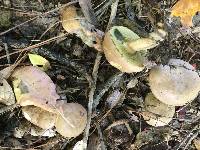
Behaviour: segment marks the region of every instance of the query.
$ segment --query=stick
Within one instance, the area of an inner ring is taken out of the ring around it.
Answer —
[[[86,150],[87,148],[87,144],[89,133],[90,126],[91,122],[93,103],[93,98],[96,87],[97,76],[100,62],[102,55],[100,52],[98,52],[96,58],[95,63],[93,69],[92,78],[93,76],[93,81],[94,82],[90,83],[90,89],[91,87],[89,94],[88,110],[88,115],[87,124],[85,130],[85,134],[83,140],[84,144],[85,142],[85,147],[84,149]]]

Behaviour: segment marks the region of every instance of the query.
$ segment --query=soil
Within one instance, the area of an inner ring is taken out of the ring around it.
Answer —
[[[46,72],[57,86],[57,91],[63,100],[79,103],[87,109],[89,100],[91,87],[87,77],[92,75],[96,57],[102,55],[98,70],[96,88],[94,95],[94,100],[92,118],[89,131],[88,148],[90,150],[110,149],[115,150],[133,150],[137,149],[142,150],[175,150],[179,149],[188,150],[193,150],[198,149],[197,143],[200,144],[200,95],[191,103],[180,107],[176,107],[176,112],[172,120],[168,125],[161,127],[154,127],[147,124],[142,118],[140,113],[143,107],[144,98],[150,91],[147,78],[149,70],[147,69],[141,72],[128,74],[122,73],[109,64],[103,54],[100,54],[93,48],[87,46],[74,34],[66,34],[60,22],[60,11],[57,9],[70,2],[65,0],[50,0],[46,1],[36,0],[0,0],[0,70],[18,62],[21,58],[22,59],[18,66],[31,65],[27,55],[28,52],[39,54],[45,58],[50,62],[51,68]],[[161,41],[157,47],[149,50],[148,55],[148,60],[153,64],[166,64],[170,58],[176,58],[184,60],[193,65],[200,74],[200,13],[197,13],[193,18],[194,27],[185,27],[181,25],[180,18],[170,18],[170,10],[177,0],[119,0],[116,15],[110,26],[117,25],[121,25],[126,26],[142,37],[147,37],[149,33],[161,28],[169,34]],[[57,133],[54,137],[50,137],[34,136],[30,135],[30,127],[21,112],[21,107],[13,109],[0,114],[0,149],[35,149],[50,150],[73,149],[74,145],[84,137],[84,133],[75,138],[69,139],[63,137]],[[97,25],[94,27],[105,33],[108,24],[111,11],[111,6],[114,1],[92,0],[91,4],[96,16]],[[18,139],[14,134],[15,130],[25,123],[24,135]],[[67,35],[51,40],[50,39],[64,34]],[[78,2],[74,2],[75,7],[80,7]],[[1,105],[0,112],[4,108],[7,106]],[[199,142],[194,142],[195,138]]]

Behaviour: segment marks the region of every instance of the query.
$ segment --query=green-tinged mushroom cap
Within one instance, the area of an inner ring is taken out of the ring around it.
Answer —
[[[141,38],[135,33],[126,27],[120,26],[114,26],[106,33],[103,42],[103,47],[105,55],[110,64],[117,68],[123,72],[131,73],[132,72],[139,72],[143,70],[145,66],[144,64],[146,60],[147,49],[154,47],[157,45],[155,41],[151,39],[145,38]]]

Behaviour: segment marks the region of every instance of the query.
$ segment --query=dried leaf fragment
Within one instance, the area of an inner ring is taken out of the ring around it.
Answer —
[[[176,17],[180,17],[181,19],[182,24],[188,26],[193,26],[192,19],[195,14],[199,11],[200,11],[200,0],[179,0],[172,8],[172,10],[171,15]]]
[[[11,105],[15,103],[15,98],[14,93],[11,87],[5,79],[2,79],[0,82],[0,103],[7,105]]]

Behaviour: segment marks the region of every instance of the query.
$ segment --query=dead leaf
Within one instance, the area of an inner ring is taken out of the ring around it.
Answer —
[[[7,105],[11,105],[15,103],[15,98],[14,93],[11,87],[5,79],[2,79],[0,82],[0,103]]]
[[[171,15],[176,17],[180,17],[181,19],[181,23],[184,25],[189,26],[193,26],[192,19],[195,14],[199,11],[200,11],[200,0],[179,0],[172,8],[172,10]]]

